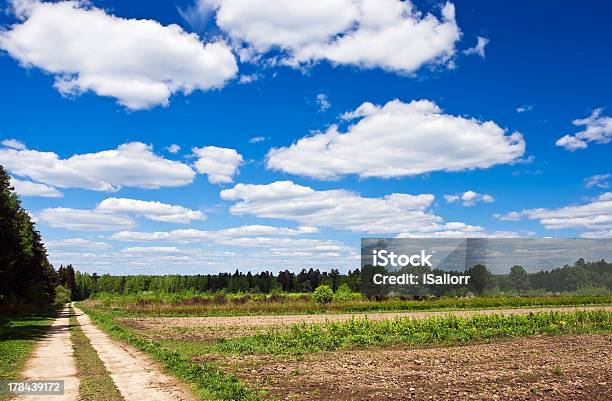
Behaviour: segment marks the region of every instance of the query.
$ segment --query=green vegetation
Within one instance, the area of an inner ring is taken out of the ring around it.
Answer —
[[[40,235],[26,210],[22,208],[19,198],[10,184],[10,178],[5,169],[0,165],[0,313],[9,314],[34,310],[52,303],[54,297],[55,273],[52,266],[47,259],[47,254]]]
[[[196,395],[204,399],[235,401],[254,401],[260,399],[259,395],[248,389],[232,375],[223,373],[215,364],[207,362],[195,362],[188,356],[171,349],[164,347],[158,342],[146,339],[132,330],[119,325],[114,322],[111,314],[102,310],[84,307],[84,311],[103,329],[118,338],[131,344],[140,350],[147,353],[159,362],[165,370],[189,384]]]
[[[316,302],[320,304],[328,304],[332,302],[334,294],[333,290],[327,285],[319,285],[315,290],[312,295],[312,299]]]
[[[90,342],[81,329],[71,307],[70,326],[71,338],[74,349],[75,356],[78,374],[80,380],[79,395],[79,399],[83,401],[122,401],[123,398],[114,384],[108,372]]]
[[[463,309],[508,308],[555,306],[601,305],[612,304],[612,295],[601,295],[513,296],[466,297],[462,298],[446,297],[421,300],[406,300],[395,297],[378,301],[366,299],[358,293],[343,292],[339,289],[334,295],[332,302],[324,305],[315,301],[310,294],[279,293],[271,295],[259,294],[192,294],[145,293],[129,295],[98,294],[93,300],[86,301],[86,305],[93,305],[106,309],[116,310],[124,316],[135,315],[168,316],[218,316],[241,315],[287,314],[332,313],[342,313],[388,311],[445,310]]]
[[[492,340],[506,337],[551,334],[577,334],[607,332],[612,332],[612,312],[604,311],[578,311],[567,313],[552,312],[523,315],[482,315],[466,318],[452,316],[421,319],[398,318],[379,321],[372,321],[365,319],[353,319],[342,322],[329,322],[322,324],[297,324],[288,329],[271,329],[264,333],[224,341],[219,344],[219,351],[236,353],[259,353],[292,354],[374,346],[384,346],[404,343],[417,345],[465,343],[471,341]]]
[[[58,304],[65,304],[71,302],[71,293],[69,289],[65,287],[60,285],[55,288],[55,303]]]
[[[8,317],[0,317],[0,380],[8,380],[17,379],[37,340],[45,334],[48,327],[52,322],[57,312],[56,308],[48,308],[35,314],[24,315]],[[4,400],[8,398],[7,394],[0,394],[0,400]]]

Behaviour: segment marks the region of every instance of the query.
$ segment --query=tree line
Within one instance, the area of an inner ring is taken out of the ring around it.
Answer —
[[[334,269],[329,272],[312,268],[301,270],[298,274],[285,269],[277,274],[266,271],[254,274],[241,272],[199,275],[101,275],[75,272],[75,299],[85,299],[95,293],[134,294],[147,291],[173,293],[188,292],[213,293],[221,291],[231,293],[269,293],[274,291],[295,292],[311,292],[321,285],[327,285],[335,291],[340,286],[345,284],[354,292],[362,291],[362,281],[365,277],[359,269],[350,270],[345,275]],[[470,284],[466,286],[438,285],[427,285],[427,294],[439,296],[464,295],[468,292],[483,294],[494,290],[519,293],[534,290],[540,290],[548,292],[573,292],[586,288],[604,288],[608,291],[612,291],[612,263],[603,260],[590,262],[579,259],[576,263],[551,270],[528,273],[522,266],[516,265],[511,267],[508,274],[493,275],[485,265],[476,265],[467,272],[446,272],[431,270],[435,273],[471,274]]]
[[[56,301],[58,292],[67,295],[61,299],[65,301],[78,297],[75,272],[72,266],[62,266],[56,271],[48,259],[47,252],[40,234],[29,213],[22,207],[21,202],[10,183],[10,177],[4,168],[0,165],[0,313],[7,313],[27,311],[47,306]]]
[[[47,258],[47,253],[40,234],[29,214],[21,205],[19,198],[10,184],[10,178],[5,169],[0,165],[0,311],[11,310],[24,306],[41,306],[51,303],[54,299],[57,280],[56,273]]]

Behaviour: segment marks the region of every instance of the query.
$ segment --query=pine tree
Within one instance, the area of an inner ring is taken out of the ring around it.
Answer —
[[[21,303],[32,306],[45,304],[52,301],[54,292],[55,274],[52,266],[47,259],[47,253],[40,235],[26,210],[22,208],[19,198],[10,184],[10,177],[4,168],[0,165],[0,305],[2,309],[14,307]]]

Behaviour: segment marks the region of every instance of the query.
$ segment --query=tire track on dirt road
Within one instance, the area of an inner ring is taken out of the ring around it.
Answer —
[[[126,401],[196,401],[196,399],[185,386],[176,379],[161,372],[159,366],[143,353],[130,346],[115,341],[92,323],[90,318],[79,309],[74,307],[75,313],[82,330],[89,339],[91,344],[104,364],[118,390]]]
[[[18,401],[77,401],[79,393],[79,381],[77,374],[76,362],[72,345],[69,327],[69,308],[65,307],[51,325],[48,331],[36,346],[22,373],[22,380],[64,380],[64,395],[19,395],[11,400]]]

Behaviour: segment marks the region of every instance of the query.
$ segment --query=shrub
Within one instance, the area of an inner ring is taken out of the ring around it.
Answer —
[[[60,285],[55,288],[55,303],[58,304],[63,304],[71,302],[71,293],[69,289],[65,287]]]
[[[322,304],[327,304],[331,302],[334,296],[334,293],[330,286],[326,285],[319,285],[314,291],[312,296],[315,301]]]
[[[348,301],[352,299],[352,293],[349,286],[345,283],[343,283],[338,287],[334,296],[335,301]]]

